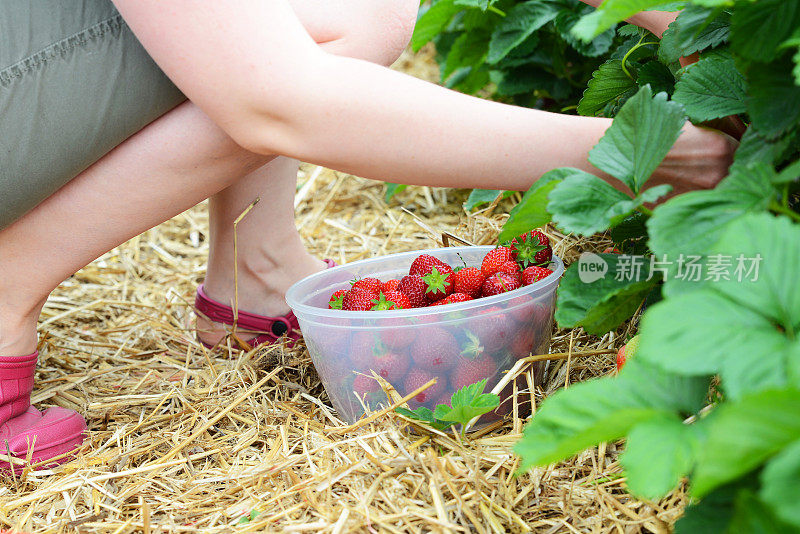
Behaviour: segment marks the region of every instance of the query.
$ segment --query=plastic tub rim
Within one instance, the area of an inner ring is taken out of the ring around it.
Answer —
[[[300,286],[318,278],[323,278],[338,270],[344,270],[365,262],[392,257],[397,259],[424,254],[429,254],[435,256],[437,252],[450,252],[461,249],[485,249],[487,253],[496,246],[482,246],[446,247],[399,253],[365,259],[324,270],[309,276],[293,284],[287,291],[285,299],[287,303],[296,315],[324,317],[336,319],[380,319],[399,318],[417,316],[421,313],[428,315],[444,314],[481,307],[503,302],[539,289],[546,290],[551,286],[558,283],[565,270],[562,260],[554,254],[550,264],[556,264],[552,274],[542,280],[514,290],[489,297],[484,297],[463,302],[447,305],[446,309],[436,310],[429,307],[393,310],[360,311],[338,310],[318,307],[301,303],[296,295],[300,290]]]

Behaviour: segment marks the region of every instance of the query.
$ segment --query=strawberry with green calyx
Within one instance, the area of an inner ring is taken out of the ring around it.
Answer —
[[[550,262],[552,258],[552,248],[550,244],[549,239],[544,233],[538,230],[534,230],[516,237],[510,242],[510,247],[513,255],[513,259],[519,263],[523,268],[532,265],[544,265]]]
[[[522,272],[521,276],[522,284],[526,286],[543,279],[552,274],[553,271],[544,267],[532,265],[525,268]]]
[[[376,298],[381,290],[381,283],[379,279],[367,277],[353,282],[352,287],[353,289],[358,288],[366,290],[373,294]]]
[[[481,289],[481,297],[487,297],[496,295],[517,289],[522,286],[518,276],[510,273],[499,272],[487,277]]]
[[[476,298],[480,296],[480,291],[483,283],[486,277],[480,269],[473,267],[464,267],[455,272],[453,293],[461,293]]]
[[[514,261],[511,249],[507,247],[500,246],[489,251],[484,257],[481,264],[481,270],[486,277],[490,276],[501,271],[502,268],[506,267],[506,262]]]
[[[453,292],[453,282],[454,274],[448,265],[442,266],[433,266],[430,272],[421,276],[427,286],[425,294],[428,301],[435,301],[444,298]]]
[[[431,272],[432,268],[436,267],[441,272],[448,270],[452,271],[452,268],[444,262],[428,254],[420,254],[412,263],[409,270],[410,275],[418,274],[423,276]],[[448,269],[443,269],[445,267]]]
[[[428,303],[428,300],[426,296],[427,285],[420,275],[416,274],[402,277],[397,287],[398,290],[407,296],[413,308],[425,307]]]
[[[616,360],[617,372],[621,371],[627,360],[632,359],[638,349],[640,338],[639,340],[639,335],[635,335],[624,345],[620,348],[617,354]]]
[[[389,291],[388,293],[380,292],[377,299],[372,299],[373,306],[371,310],[375,311],[412,308],[411,303],[407,296],[398,291]]]
[[[329,300],[328,305],[328,309],[342,309],[344,296],[348,293],[348,290],[343,289],[337,291],[332,294]]]
[[[353,287],[344,295],[342,303],[342,309],[352,311],[366,311],[371,310],[373,304],[372,300],[377,296],[369,290],[362,287]]]
[[[419,333],[416,339],[410,348],[410,353],[415,364],[422,369],[435,373],[443,373],[449,371],[455,364],[460,351],[456,338],[448,331],[437,327],[429,327]]]
[[[497,272],[507,273],[516,275],[520,275],[521,270],[518,264],[514,261],[507,261],[500,265]]]

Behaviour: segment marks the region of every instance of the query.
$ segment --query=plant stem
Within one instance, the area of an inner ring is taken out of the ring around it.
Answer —
[[[777,202],[773,202],[770,206],[769,209],[774,212],[785,215],[789,217],[794,221],[800,223],[800,215],[789,208]]]
[[[653,216],[653,211],[650,209],[644,206],[640,206],[636,209],[645,215],[649,216]]]
[[[628,70],[626,66],[627,60],[633,51],[644,46],[651,45],[657,45],[657,42],[642,42],[645,36],[646,35],[642,35],[638,43],[631,48],[623,57],[621,61],[621,67],[623,71],[630,79],[635,81],[633,77]]]
[[[491,5],[489,6],[488,7],[488,11],[495,13],[502,17],[506,17],[506,13],[499,9]]]

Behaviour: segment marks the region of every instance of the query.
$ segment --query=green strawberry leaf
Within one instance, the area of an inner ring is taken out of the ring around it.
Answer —
[[[735,501],[738,492],[743,488],[754,486],[751,476],[744,479],[739,479],[732,483],[719,487],[707,495],[702,500],[693,502],[686,508],[685,513],[676,523],[674,534],[718,534],[722,532],[730,532],[727,528],[733,518]]]
[[[690,471],[697,451],[697,439],[691,427],[682,423],[679,417],[671,416],[650,419],[635,426],[628,435],[624,454],[619,458],[625,470],[627,487],[635,495],[650,499],[658,499],[676,487],[681,478]]]
[[[516,5],[509,11],[506,16],[493,32],[489,45],[487,61],[490,65],[496,64],[505,57],[537,30],[555,18],[558,13],[558,9],[556,5],[538,0],[530,0]]]
[[[405,184],[396,184],[386,182],[386,190],[384,198],[385,202],[389,203],[392,197],[397,194],[405,190],[409,186]]]
[[[794,385],[800,387],[800,341],[795,335],[800,329],[800,288],[796,283],[795,267],[800,261],[800,229],[784,217],[776,218],[768,214],[755,214],[742,217],[730,225],[721,239],[710,251],[708,260],[720,260],[714,277],[707,271],[697,289],[670,298],[648,309],[641,323],[642,340],[639,350],[640,357],[670,372],[692,375],[720,374],[722,387],[730,399],[735,400],[757,391]]]
[[[600,335],[614,329],[633,314],[653,287],[661,280],[661,275],[655,273],[651,276],[649,263],[643,257],[614,254],[593,254],[585,253],[578,261],[568,267],[559,285],[555,318],[561,328],[573,328],[581,325],[587,333]]]
[[[535,182],[523,196],[521,200],[511,211],[498,238],[498,242],[505,242],[534,228],[542,227],[551,221],[551,217],[546,208],[549,194],[558,183],[576,169],[562,168],[547,172]]]
[[[761,500],[769,505],[780,519],[796,526],[800,526],[800,510],[797,499],[800,494],[800,438],[785,448],[767,463],[760,475],[762,485],[760,493]]]
[[[619,222],[640,205],[641,201],[637,202],[596,176],[574,168],[550,193],[547,209],[552,215],[553,221],[565,232],[589,236],[605,230]]]
[[[800,3],[795,1],[777,0],[761,0],[757,2],[738,2],[732,16],[731,25],[731,43],[733,51],[744,58],[759,62],[766,63],[773,60],[779,52],[779,47],[800,25]]]
[[[477,189],[473,189],[464,204],[464,209],[471,211],[477,207],[494,202],[498,197],[502,195],[502,198],[507,198],[515,193],[513,191],[491,190]]]
[[[637,194],[653,172],[661,162],[677,139],[685,122],[685,116],[683,108],[679,103],[668,101],[666,93],[658,93],[654,98],[648,85],[641,89],[623,105],[613,122],[599,142],[589,153],[589,161],[598,168],[619,179]]]
[[[741,139],[740,144],[734,155],[734,163],[746,165],[761,162],[768,164],[774,164],[779,163],[779,159],[789,146],[791,141],[790,136],[783,136],[773,139],[768,139],[759,133],[757,129],[751,125],[745,132]]]
[[[588,42],[603,32],[613,27],[618,23],[642,11],[662,6],[666,3],[662,0],[605,0],[598,9],[581,18],[572,31],[573,35],[582,40]]]
[[[622,61],[617,59],[611,59],[600,65],[597,70],[593,72],[592,77],[577,107],[577,111],[580,115],[593,116],[601,116],[603,110],[607,104],[617,101],[633,93],[637,86],[635,81],[622,70]]]
[[[675,78],[669,68],[659,61],[653,59],[638,69],[637,82],[639,88],[649,84],[654,93],[666,92],[667,94],[672,95],[675,89]]]
[[[677,413],[692,413],[701,408],[708,389],[708,379],[681,377],[667,373],[634,358],[627,363],[618,377],[605,377],[576,384],[567,389],[560,389],[545,401],[525,428],[522,439],[513,448],[520,455],[522,470],[563,460],[595,444],[620,438],[639,424],[668,417],[675,417]]]
[[[718,46],[728,41],[730,34],[730,13],[717,9],[712,9],[689,4],[679,15],[676,21],[669,25],[668,29],[663,34],[658,53],[660,60],[669,63],[675,62],[682,56],[688,56],[694,53]]]
[[[791,58],[785,57],[779,61],[769,64],[756,63],[751,66],[747,72],[747,77],[749,84],[749,97],[747,101],[747,110],[752,120],[752,125],[757,128],[760,134],[767,138],[772,139],[784,133],[796,125],[800,117],[800,88],[793,82]]]
[[[728,532],[733,533],[786,534],[800,534],[800,527],[787,524],[780,520],[774,513],[770,503],[764,502],[754,491],[742,490],[737,496],[734,506],[734,513],[729,526]]]
[[[497,408],[500,400],[498,395],[483,392],[488,380],[484,379],[476,383],[465,386],[456,392],[451,397],[451,407],[444,405],[438,405],[434,413],[435,417],[444,421],[451,421],[465,426],[474,418],[489,412]]]
[[[614,41],[615,29],[610,29],[600,34],[591,41],[586,43],[574,36],[571,31],[581,16],[591,13],[593,8],[587,5],[578,5],[575,11],[564,9],[561,10],[555,20],[555,27],[561,36],[568,44],[582,55],[588,57],[596,57],[608,52]]]
[[[487,52],[488,33],[479,31],[464,32],[454,41],[448,52],[443,70],[441,76],[443,80],[448,78],[455,70],[467,66],[472,67],[479,66],[485,59]]]
[[[420,14],[416,23],[411,40],[411,45],[414,52],[418,51],[426,44],[443,31],[455,14],[462,10],[462,6],[455,5],[454,0],[439,0],[426,10],[420,10]]]
[[[396,411],[400,414],[411,419],[420,421],[438,430],[444,430],[450,427],[454,423],[442,421],[436,418],[433,411],[426,407],[420,407],[414,410],[410,410],[402,407],[397,407]]]
[[[736,68],[733,57],[727,54],[713,54],[700,60],[696,63],[687,67],[677,83],[673,99],[683,104],[689,117],[694,121],[700,122],[745,112],[746,84],[743,76]]]
[[[714,489],[749,472],[766,460],[800,438],[800,390],[793,389],[763,391],[733,402],[726,403],[718,407],[708,420],[707,437],[698,458],[691,485],[691,493],[697,497],[702,497]]]

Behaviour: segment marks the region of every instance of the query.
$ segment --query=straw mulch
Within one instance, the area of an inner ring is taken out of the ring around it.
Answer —
[[[194,340],[191,304],[195,287],[203,278],[207,248],[205,211],[201,205],[108,253],[64,283],[51,297],[41,320],[42,352],[33,400],[40,405],[59,405],[81,411],[90,423],[89,437],[77,460],[58,468],[6,479],[0,490],[0,526],[30,532],[229,532],[234,530],[281,532],[665,532],[680,514],[687,497],[679,490],[660,502],[639,501],[626,493],[615,443],[585,452],[573,460],[515,477],[518,460],[512,452],[525,420],[516,417],[465,437],[414,430],[393,411],[349,430],[330,407],[305,348],[274,347],[245,352],[231,347],[211,353]],[[508,203],[468,216],[461,207],[465,192],[412,187],[386,207],[382,184],[308,166],[301,170],[297,222],[311,251],[344,263],[376,255],[439,246],[443,231],[475,244],[492,243],[506,216]],[[613,370],[613,355],[580,356],[590,350],[618,348],[631,327],[627,326],[600,339],[576,330],[555,331],[551,352],[568,353],[568,358],[551,361],[543,386],[533,393],[537,404],[552,390]],[[578,241],[548,229],[557,253],[570,262],[583,250],[598,250],[607,245],[600,239]]]

